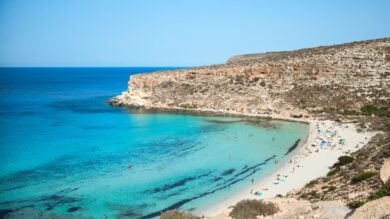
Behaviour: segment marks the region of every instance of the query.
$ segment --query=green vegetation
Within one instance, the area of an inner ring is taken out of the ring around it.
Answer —
[[[230,216],[235,219],[256,219],[258,215],[259,216],[265,216],[272,215],[278,212],[279,208],[273,203],[266,203],[262,201],[256,200],[244,200],[239,202],[233,207],[233,209],[229,215]]]
[[[345,166],[343,165],[348,164],[352,162],[353,161],[353,157],[347,156],[342,156],[338,158],[339,160],[339,162],[337,162],[339,166]]]
[[[390,196],[390,181],[388,181],[370,198],[372,200],[381,198],[385,196]]]
[[[379,107],[372,105],[366,105],[361,108],[361,113],[364,115],[373,115],[381,117],[390,117],[390,107]]]
[[[300,198],[305,199],[317,199],[321,197],[321,195],[314,190],[311,191],[306,193],[303,193],[300,197]]]
[[[330,186],[327,191],[333,191],[337,188],[335,186]]]
[[[360,200],[356,200],[354,201],[350,202],[346,205],[350,208],[353,209],[359,208],[361,206],[365,204],[365,202]]]
[[[190,213],[186,212],[182,212],[175,210],[170,210],[172,211],[167,211],[161,214],[160,219],[202,219],[199,217],[195,216]]]
[[[338,158],[338,162],[334,164],[332,168],[327,174],[328,177],[332,176],[339,172],[340,171],[340,167],[350,163],[353,162],[354,158],[350,156],[341,156]]]
[[[337,167],[333,169],[327,173],[328,178],[329,177],[334,175],[340,171],[340,167]]]
[[[375,172],[363,172],[361,173],[356,176],[352,178],[352,183],[357,183],[363,181],[376,175],[378,174]]]
[[[349,156],[341,156],[338,158],[338,162],[334,164],[333,168],[334,167],[338,167],[343,166],[350,163],[354,160],[354,158]]]

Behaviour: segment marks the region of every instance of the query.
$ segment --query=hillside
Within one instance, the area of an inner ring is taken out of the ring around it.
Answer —
[[[349,114],[359,112],[361,107],[368,104],[379,106],[389,106],[390,79],[390,38],[376,40],[357,42],[339,45],[292,51],[238,56],[230,58],[226,64],[220,65],[136,75],[131,76],[129,83],[129,89],[109,102],[114,105],[150,108],[218,111],[217,112],[291,116],[293,114],[304,114],[316,112],[336,112]]]

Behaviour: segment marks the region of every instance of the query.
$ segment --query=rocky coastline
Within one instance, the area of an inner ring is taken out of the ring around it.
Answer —
[[[237,113],[268,116],[295,117],[321,112],[331,112],[342,113],[358,112],[361,107],[367,104],[380,105],[385,105],[389,102],[390,46],[390,38],[375,40],[365,41],[332,46],[286,52],[258,54],[233,57],[225,64],[146,74],[132,75],[128,84],[129,88],[120,95],[111,99],[109,103],[113,105],[150,109],[192,110],[201,111],[221,112],[233,114]]]
[[[350,151],[342,153],[352,159],[351,163],[341,165],[325,166],[318,179],[294,189],[288,188],[282,198],[271,199],[283,212],[265,218],[375,218],[390,215],[385,206],[390,206],[390,198],[374,196],[390,182],[380,179],[382,172],[389,172],[389,168],[390,150],[389,138],[390,130],[390,38],[374,40],[363,41],[292,51],[244,55],[232,57],[225,64],[146,74],[132,75],[128,83],[128,90],[108,101],[111,105],[149,111],[161,111],[218,114],[238,116],[249,116],[317,123],[333,124],[331,128],[345,124],[354,127],[351,136],[364,136],[369,137],[365,143],[359,146],[350,145]],[[211,218],[230,218],[228,211],[223,214],[215,215]],[[354,180],[367,173],[371,173],[367,179],[355,182]],[[309,141],[301,150],[312,149]],[[372,212],[367,206],[380,206],[379,210],[371,207]],[[286,209],[296,209],[290,215]],[[337,161],[337,157],[331,160],[332,165]],[[343,155],[337,152],[332,152],[332,155]],[[341,214],[330,214],[331,210]],[[312,150],[314,154],[319,151]]]

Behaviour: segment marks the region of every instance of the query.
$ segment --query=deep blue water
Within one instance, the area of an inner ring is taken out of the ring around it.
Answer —
[[[290,154],[285,156],[286,151],[299,139],[304,138],[308,130],[305,124],[277,121],[254,121],[243,118],[187,115],[183,114],[153,113],[142,113],[122,108],[113,107],[106,104],[107,100],[127,89],[127,83],[130,74],[163,70],[168,68],[0,68],[0,208],[13,210],[26,206],[30,206],[47,213],[79,215],[100,218],[105,214],[109,218],[152,218],[165,209],[178,208],[196,212],[250,185],[252,177],[257,180],[279,168],[273,164],[277,159],[280,166],[289,159]]]

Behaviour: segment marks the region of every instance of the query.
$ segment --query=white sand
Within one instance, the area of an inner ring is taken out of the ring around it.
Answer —
[[[287,164],[271,175],[249,187],[237,194],[227,198],[223,201],[216,204],[206,209],[200,211],[202,215],[214,218],[225,218],[229,211],[229,207],[244,199],[260,199],[271,198],[279,194],[283,195],[287,193],[301,188],[309,182],[319,177],[325,176],[329,171],[329,167],[337,162],[338,157],[351,153],[363,147],[375,133],[358,133],[354,124],[350,123],[339,124],[332,121],[324,121],[310,120],[310,128],[306,143],[301,146],[291,160],[293,161]],[[325,146],[321,147],[319,138],[330,140],[332,146]],[[261,196],[251,194],[251,191],[256,192],[262,192]],[[341,138],[345,139],[344,145],[338,144]],[[337,130],[336,136],[332,138],[328,137]],[[280,174],[280,180],[277,179],[278,174]],[[326,130],[331,132],[325,133]],[[312,146],[313,143],[317,146]]]

